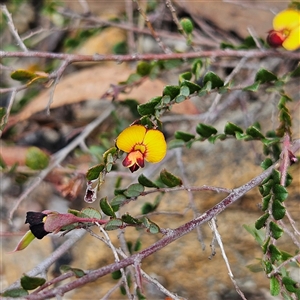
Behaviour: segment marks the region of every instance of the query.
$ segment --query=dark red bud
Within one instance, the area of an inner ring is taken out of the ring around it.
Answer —
[[[269,33],[267,37],[267,42],[271,47],[276,48],[280,47],[286,38],[286,36],[281,32],[273,30],[272,29]]]

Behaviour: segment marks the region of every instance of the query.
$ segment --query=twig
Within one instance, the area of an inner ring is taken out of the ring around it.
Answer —
[[[86,231],[82,230],[75,230],[77,231],[73,231],[69,238],[60,246],[47,258],[44,260],[38,265],[31,270],[27,272],[26,273],[27,276],[33,277],[45,271],[60,257],[67,251],[78,241],[85,235]],[[14,288],[20,287],[20,280],[18,280],[8,287],[7,290]]]
[[[14,25],[11,15],[7,9],[6,5],[2,4],[1,6],[0,4],[0,8],[5,16],[6,16],[7,20],[7,24],[12,34],[16,40],[18,44],[23,51],[28,52],[28,50],[27,48],[20,37],[17,31],[17,30]]]
[[[57,295],[62,295],[69,291],[82,286],[103,276],[131,265],[136,261],[137,257],[141,260],[164,248],[171,243],[195,229],[198,226],[200,226],[219,214],[253,188],[260,184],[261,182],[271,174],[274,168],[278,167],[278,163],[276,163],[262,173],[242,186],[233,190],[229,195],[216,205],[195,219],[192,220],[173,230],[168,230],[168,234],[147,248],[131,256],[120,261],[90,272],[90,273],[72,282],[47,291],[43,291],[38,295],[30,295],[25,298],[27,299],[34,300],[47,299]]]
[[[164,45],[158,34],[157,34],[150,21],[146,14],[139,4],[139,1],[137,0],[133,0],[136,4],[139,12],[143,17],[149,30],[150,30],[151,34],[159,46],[163,51],[164,53],[168,54],[172,53],[170,49]]]
[[[119,262],[120,260],[118,255],[116,249],[112,243],[109,236],[105,230],[104,230],[100,224],[97,224],[100,230],[105,237],[107,244],[112,251],[115,258],[115,262]],[[128,283],[125,270],[123,269],[125,268],[121,268],[120,270],[122,275],[122,280],[124,284],[124,287],[126,291],[127,296],[129,299],[133,299],[133,298],[130,292]]]
[[[184,165],[182,161],[182,148],[178,148],[176,149],[175,149],[177,164],[180,170],[184,186],[188,186],[188,180],[186,174]],[[199,214],[198,210],[195,204],[195,202],[192,191],[189,188],[187,189],[188,191],[189,205],[193,212],[193,215],[195,219]],[[197,234],[198,239],[202,246],[203,252],[205,249],[205,245],[202,232],[200,226],[196,228]]]
[[[255,58],[276,57],[284,59],[296,60],[300,60],[300,53],[296,52],[269,50],[262,51],[260,50],[234,50],[229,49],[225,50],[217,50],[201,51],[182,53],[158,54],[141,54],[113,55],[115,54],[107,55],[96,54],[92,55],[69,54],[63,53],[43,52],[37,51],[19,52],[15,51],[11,52],[4,51],[0,51],[0,58],[16,57],[21,58],[45,58],[63,60],[69,60],[70,63],[79,62],[93,62],[114,61],[118,63],[123,62],[141,61],[142,60],[147,61],[158,60],[187,59],[205,57],[232,57],[236,58],[240,57]]]
[[[3,124],[0,124],[2,129],[3,128],[4,128],[6,124],[7,124],[11,109],[13,105],[17,91],[16,89],[17,88],[13,89],[9,99],[9,101],[6,111],[4,119]],[[3,130],[0,129],[0,137],[2,136]]]
[[[217,226],[214,218],[213,217],[209,223],[214,233],[216,239],[220,247],[221,253],[226,265],[228,272],[228,274],[230,278],[234,285],[237,292],[241,297],[242,299],[247,300],[245,297],[245,296],[238,286],[233,274],[225,251],[221,237],[218,231]]]
[[[23,200],[27,198],[28,196],[42,181],[52,170],[54,168],[63,161],[68,154],[75,148],[98,126],[108,117],[114,109],[114,107],[111,103],[102,114],[85,127],[85,129],[70,143],[64,148],[59,151],[52,156],[52,160],[50,164],[47,168],[40,172],[40,174],[30,180],[28,187],[21,195],[18,199],[11,211],[10,210],[9,219],[11,220],[15,211]]]

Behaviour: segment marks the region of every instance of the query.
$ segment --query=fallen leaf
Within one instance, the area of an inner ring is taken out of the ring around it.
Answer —
[[[51,109],[84,101],[100,99],[110,87],[111,84],[117,84],[122,81],[125,81],[132,72],[134,71],[124,64],[114,65],[102,65],[77,71],[61,79],[55,88],[53,99],[50,107]],[[164,87],[166,83],[158,79],[154,80],[146,79],[142,84],[137,87],[135,87],[127,94],[121,94],[119,98],[123,100],[127,98],[133,98],[142,104],[148,101],[153,97],[161,95]],[[50,94],[52,89],[51,86],[48,90],[43,91],[26,106],[23,109],[20,113],[10,117],[7,127],[8,128],[19,122],[21,122],[27,119],[35,113],[45,110],[50,100]],[[186,101],[173,107],[172,112],[184,114],[195,114],[199,112],[192,102]]]

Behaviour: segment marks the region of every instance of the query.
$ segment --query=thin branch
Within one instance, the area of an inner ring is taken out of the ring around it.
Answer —
[[[136,4],[139,12],[143,17],[149,30],[150,30],[151,34],[161,49],[167,54],[172,53],[170,49],[164,45],[158,34],[157,34],[150,21],[146,14],[140,5],[138,0],[133,0]]]
[[[26,299],[35,300],[51,298],[58,294],[58,295],[62,295],[69,291],[82,286],[103,276],[131,265],[135,262],[137,258],[141,260],[164,248],[171,243],[195,229],[197,227],[207,222],[219,214],[249,191],[261,183],[266,178],[272,174],[273,169],[278,167],[278,163],[276,163],[262,173],[242,186],[233,190],[229,195],[216,205],[195,219],[192,220],[173,230],[168,230],[168,233],[162,238],[147,248],[131,256],[120,261],[90,272],[90,273],[72,282],[47,291],[43,291],[38,295],[30,295],[26,297]]]
[[[228,272],[228,274],[230,278],[234,285],[237,292],[241,297],[242,299],[247,300],[245,297],[245,296],[238,286],[233,274],[225,251],[221,237],[218,231],[215,219],[213,217],[209,223],[214,233],[216,239],[220,247],[221,253],[226,265]]]
[[[69,60],[70,63],[79,62],[93,62],[114,61],[118,63],[124,62],[141,61],[163,60],[180,59],[187,59],[205,57],[212,57],[216,58],[223,57],[231,57],[236,58],[240,57],[255,58],[278,57],[283,59],[298,60],[300,59],[300,52],[294,52],[271,50],[267,50],[263,51],[259,50],[234,50],[228,49],[226,50],[217,50],[201,51],[182,53],[158,54],[141,54],[113,55],[115,54],[107,55],[103,55],[99,54],[89,55],[71,54],[36,51],[21,52],[13,51],[12,52],[0,51],[0,58],[16,57],[21,58],[45,58],[63,60]]]
[[[46,271],[52,264],[56,262],[59,257],[60,257],[67,251],[78,241],[85,235],[86,231],[84,230],[75,230],[77,231],[73,231],[69,238],[60,246],[47,258],[44,260],[38,265],[31,270],[27,272],[26,273],[27,276],[33,277]],[[18,280],[8,287],[7,290],[14,288],[20,287],[20,280]]]
[[[7,9],[6,5],[2,4],[4,5],[0,5],[0,8],[5,16],[6,16],[7,20],[7,24],[12,34],[16,40],[18,44],[23,51],[28,52],[28,50],[27,48],[20,37],[17,31],[17,30],[14,25],[11,14],[9,12]]]
[[[186,174],[184,165],[182,161],[182,148],[179,148],[175,149],[177,164],[179,168],[181,173],[181,177],[183,181],[184,186],[188,186],[188,180]],[[189,205],[193,212],[193,215],[195,219],[199,214],[198,210],[195,204],[195,202],[192,191],[189,188],[187,189],[188,191]],[[197,227],[196,229],[197,233],[197,237],[202,246],[203,252],[205,249],[205,245],[202,232],[200,227]]]
[[[9,99],[9,101],[6,111],[5,116],[3,122],[3,124],[0,123],[2,129],[3,128],[4,128],[6,124],[7,124],[11,109],[13,105],[17,92],[16,88],[14,89],[13,89]],[[0,137],[2,136],[3,130],[0,129]]]

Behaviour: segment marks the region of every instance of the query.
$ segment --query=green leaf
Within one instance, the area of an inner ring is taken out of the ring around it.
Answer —
[[[140,104],[137,108],[138,111],[141,116],[149,115],[153,115],[155,112],[155,106],[161,101],[162,97],[154,97],[156,98],[152,98],[151,101],[143,104]]]
[[[209,71],[211,72],[206,73],[203,79],[203,83],[204,85],[208,83],[206,82],[211,82],[211,87],[212,89],[217,88],[224,86],[224,81],[217,75],[213,72]]]
[[[201,69],[203,65],[202,60],[198,58],[199,59],[195,59],[192,64],[192,71],[195,76],[195,78],[197,81],[200,77],[201,73]]]
[[[15,289],[10,289],[5,291],[1,296],[6,297],[10,297],[15,298],[24,297],[28,295],[29,295],[28,291],[21,288],[13,288]]]
[[[137,68],[137,73],[141,76],[145,76],[150,74],[152,67],[152,65],[148,62],[142,61],[138,63]]]
[[[86,208],[83,208],[80,212],[80,217],[86,217],[90,218],[99,219],[99,221],[102,217],[100,212],[94,208],[90,207]]]
[[[254,92],[258,91],[258,90],[260,86],[260,82],[254,82],[253,84],[248,86],[244,88],[243,87],[243,91],[250,91]]]
[[[142,185],[146,187],[153,188],[159,188],[155,183],[150,180],[145,176],[142,173],[138,178],[138,182]]]
[[[232,135],[235,136],[236,134],[236,132],[238,132],[242,134],[243,133],[243,129],[236,125],[236,124],[230,122],[226,122],[228,123],[226,124],[224,129],[224,133],[228,135]]]
[[[272,166],[273,163],[271,159],[270,158],[266,158],[261,164],[260,166],[261,166],[263,170],[265,170],[269,168],[271,166]]]
[[[192,76],[192,73],[190,72],[184,72],[186,73],[181,73],[179,76],[179,83],[181,83],[185,81],[186,80],[191,80]]]
[[[155,208],[151,203],[147,202],[142,206],[141,210],[142,214],[147,214],[152,212],[156,209]]]
[[[208,81],[199,92],[198,95],[200,97],[207,95],[211,90],[212,89],[212,85],[211,81]]]
[[[160,174],[160,178],[163,183],[169,187],[174,187],[183,185],[182,184],[182,180],[178,177],[169,172],[165,169],[163,169]]]
[[[279,184],[275,184],[273,188],[273,192],[276,198],[277,199],[281,201],[282,202],[287,199],[288,195],[288,193],[287,189],[283,186]]]
[[[181,95],[176,96],[175,101],[176,103],[180,103],[186,100],[186,96],[179,94]]]
[[[82,270],[78,268],[73,268],[67,265],[61,265],[60,268],[61,273],[65,273],[71,271],[73,272],[76,278],[80,278],[86,275],[86,273]]]
[[[122,220],[120,219],[115,219],[117,218],[113,219],[112,219],[107,222],[104,227],[107,231],[115,230],[124,226],[124,224]]]
[[[181,147],[185,146],[185,142],[183,140],[173,139],[175,140],[170,140],[172,141],[168,142],[168,149],[178,148]]]
[[[171,99],[174,99],[178,94],[179,96],[180,91],[180,87],[178,86],[171,85],[167,85],[167,87],[166,85],[163,91],[163,96],[167,95],[170,96]]]
[[[279,171],[275,169],[272,171],[272,178],[275,184],[280,184],[281,176],[281,175],[280,171]]]
[[[188,97],[190,95],[190,91],[188,87],[184,85],[182,87],[181,85],[180,91],[180,95],[182,95],[186,97]]]
[[[118,149],[115,147],[111,147],[111,148],[104,152],[103,155],[103,159],[105,163],[112,163],[113,161],[112,157],[117,153]],[[102,164],[98,165],[99,166]]]
[[[285,216],[286,210],[284,206],[282,204],[280,200],[276,199],[274,199],[272,205],[272,214],[275,220],[279,220],[283,218]]]
[[[88,170],[86,174],[87,181],[88,180],[94,180],[98,178],[100,174],[101,170],[102,172],[105,167],[105,164],[99,164],[95,166],[94,166],[89,169]]]
[[[255,82],[265,83],[267,82],[271,82],[277,80],[277,76],[271,72],[263,68],[261,68],[256,74],[255,78]]]
[[[295,70],[294,69],[291,73],[291,77],[300,77],[300,63],[298,63],[298,65]]]
[[[139,225],[143,222],[139,220],[135,218],[134,218],[130,215],[127,213],[123,215],[122,216],[121,218],[123,222],[131,225]]]
[[[213,144],[214,144],[216,140],[221,140],[221,141],[226,139],[226,135],[224,134],[216,134],[218,135],[210,136],[208,139],[208,141]]]
[[[151,221],[150,220],[150,225],[148,229],[148,231],[152,234],[156,234],[160,232],[160,229],[158,225]]]
[[[175,137],[176,139],[180,139],[186,142],[190,141],[190,140],[195,138],[195,135],[185,132],[180,131],[176,131],[175,133]]]
[[[183,29],[186,34],[191,34],[194,28],[192,21],[188,18],[184,18],[180,20],[180,25],[181,25]]]
[[[276,261],[280,261],[282,257],[281,258],[281,253],[278,249],[277,247],[272,244],[270,245],[269,246],[269,250],[271,261],[273,264]]]
[[[20,251],[26,248],[35,238],[35,237],[31,231],[30,230],[26,232],[26,233],[21,239],[16,247],[12,252]]]
[[[201,136],[205,138],[209,138],[212,135],[217,133],[217,129],[212,126],[201,123],[199,123],[196,128],[196,132]]]
[[[282,279],[282,283],[283,283],[287,291],[294,293],[297,291],[297,287],[298,283],[291,278],[289,277],[283,277]]]
[[[33,79],[34,79],[40,75],[38,75],[36,74],[27,70],[21,69],[20,69],[13,71],[11,74],[11,78],[18,81],[29,81]]]
[[[246,266],[250,271],[254,273],[258,273],[263,271],[263,268],[261,263],[257,263],[255,264],[250,264]]]
[[[24,277],[21,277],[20,281],[22,288],[24,288],[26,290],[31,290],[35,289],[40,286],[44,284],[47,281],[43,278],[39,277],[30,277],[26,275],[22,276]]]
[[[271,234],[273,238],[277,239],[281,237],[284,231],[283,230],[281,227],[272,221],[270,223],[270,228]]]
[[[118,270],[111,273],[113,279],[116,280],[120,279],[122,276],[122,274],[120,270]]]
[[[135,245],[134,244],[134,249],[132,250],[136,251],[140,251],[141,249],[142,243],[140,239],[137,239]]]
[[[126,196],[119,194],[121,195],[117,195],[112,199],[111,203],[110,203],[114,211],[117,211],[113,208],[117,206],[123,205],[124,202],[128,201],[127,197],[126,199]]]
[[[255,228],[259,230],[259,229],[263,228],[266,224],[266,222],[270,215],[268,214],[270,213],[266,213],[258,219],[255,223]]]
[[[265,211],[268,209],[269,203],[271,199],[272,195],[268,194],[270,195],[268,195],[264,197],[263,196],[262,203],[262,210]]]
[[[100,207],[104,214],[106,214],[108,216],[113,217],[115,218],[116,216],[114,211],[110,204],[108,203],[107,198],[108,197],[105,197],[100,200]]]
[[[139,183],[135,183],[135,184],[130,185],[124,193],[125,196],[129,198],[135,198],[139,196],[140,194],[144,192],[144,186]]]
[[[188,80],[184,80],[181,84],[183,85],[181,86],[187,86],[189,89],[190,94],[192,94],[196,92],[198,92],[202,89],[201,88],[198,84],[196,84]]]
[[[272,276],[270,279],[270,292],[272,296],[278,296],[280,292],[280,284],[276,277]]]
[[[250,135],[251,136],[256,139],[260,139],[264,138],[264,135],[260,132],[259,128],[258,130],[255,126],[251,126],[246,129],[246,134]]]
[[[30,169],[35,170],[40,170],[44,169],[48,166],[50,158],[49,157],[47,154],[38,148],[36,147],[31,147],[27,150],[26,155],[25,163]]]

